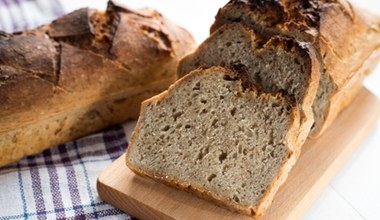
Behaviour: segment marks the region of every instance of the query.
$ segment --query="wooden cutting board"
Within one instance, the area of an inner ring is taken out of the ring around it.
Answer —
[[[345,162],[377,123],[380,113],[380,101],[366,89],[362,90],[351,106],[344,111],[324,135],[316,140],[310,140],[305,144],[300,158],[290,173],[286,182],[277,193],[271,206],[261,220],[294,219],[300,219],[303,215]],[[97,187],[99,195],[102,199],[129,214],[142,219],[215,219],[219,220],[226,219],[250,219],[249,217],[234,213],[216,206],[209,202],[198,198],[188,193],[177,190],[136,175],[125,166],[123,155],[105,170],[98,178]]]

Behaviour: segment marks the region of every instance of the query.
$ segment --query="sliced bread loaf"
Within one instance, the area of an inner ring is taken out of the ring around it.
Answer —
[[[179,80],[166,91],[144,102],[136,128],[132,135],[126,158],[126,162],[129,168],[135,172],[172,186],[194,193],[203,198],[214,201],[218,204],[247,215],[260,216],[270,204],[276,191],[285,180],[289,171],[295,162],[300,146],[297,141],[301,118],[299,109],[295,101],[279,93],[265,93],[253,85],[245,73],[238,73],[219,67],[215,67],[205,70],[196,70]]]
[[[200,67],[224,66],[238,70],[243,68],[249,75],[250,80],[261,87],[264,92],[282,92],[295,97],[302,110],[301,115],[302,124],[300,132],[302,144],[307,137],[314,122],[312,109],[312,105],[316,95],[320,77],[318,61],[313,49],[309,48],[308,44],[299,43],[291,39],[280,37],[274,37],[269,40],[266,40],[254,33],[254,31],[238,23],[225,25],[210,36],[194,53],[187,56],[180,61],[178,72],[180,77]]]
[[[316,49],[322,69],[319,89],[313,107],[315,122],[311,136],[316,137],[320,136],[323,132],[334,120],[340,111],[351,102],[359,90],[363,77],[372,70],[379,59],[380,53],[380,18],[356,7],[346,0],[268,0],[264,1],[258,0],[232,0],[219,11],[210,32],[215,32],[224,25],[238,22],[253,28],[261,37],[268,38],[275,35],[291,37],[304,42],[310,42]]]

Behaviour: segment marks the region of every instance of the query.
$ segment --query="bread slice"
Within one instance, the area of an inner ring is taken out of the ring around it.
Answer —
[[[215,202],[232,210],[252,216],[260,216],[270,204],[276,191],[285,180],[289,171],[295,162],[300,147],[297,143],[298,132],[300,128],[300,111],[295,101],[279,93],[265,93],[253,85],[245,73],[236,73],[230,70],[219,67],[213,67],[205,70],[199,69],[192,72],[172,85],[168,90],[142,103],[142,110],[136,128],[133,133],[127,153],[126,162],[129,168],[138,174],[152,178],[157,181],[194,193],[201,197]]]
[[[315,122],[311,136],[316,137],[320,136],[323,132],[334,120],[341,110],[345,108],[353,99],[358,92],[358,88],[364,78],[374,67],[380,58],[380,18],[356,7],[346,0],[297,0],[293,1],[283,0],[269,0],[265,1],[253,0],[232,0],[218,11],[214,25],[213,25],[210,32],[215,32],[226,24],[239,22],[253,28],[261,37],[268,38],[276,35],[280,35],[294,38],[300,41],[309,42],[315,47],[321,66],[322,70],[318,92],[313,107]]]
[[[297,42],[291,39],[280,37],[274,37],[268,40],[263,39],[252,30],[238,23],[230,24],[224,26],[214,33],[193,53],[183,58],[180,62],[178,70],[180,77],[199,67],[225,66],[230,68],[243,69],[249,73],[250,80],[261,87],[263,91],[272,93],[281,91],[291,96],[294,96],[302,111],[302,124],[300,132],[302,144],[307,137],[314,122],[312,108],[312,104],[316,95],[320,77],[319,66],[314,50],[310,48],[307,44]]]

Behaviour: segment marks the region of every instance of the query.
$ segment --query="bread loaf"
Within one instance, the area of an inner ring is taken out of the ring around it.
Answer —
[[[260,87],[264,92],[285,92],[286,94],[296,98],[302,112],[302,125],[300,130],[301,140],[301,145],[307,137],[314,122],[312,107],[317,91],[320,77],[319,63],[314,50],[309,44],[303,43],[299,43],[291,39],[280,37],[275,37],[268,39],[263,38],[252,30],[239,23],[234,23],[225,25],[213,33],[206,41],[202,43],[194,53],[188,55],[181,60],[179,64],[178,72],[180,76],[184,75],[199,67],[208,68],[215,66],[225,66],[239,70],[243,68],[248,74],[251,81]]]
[[[187,31],[170,22],[157,12],[148,10],[134,11],[110,1],[105,12],[98,11],[86,8],[75,11],[37,29],[11,34],[0,32],[0,166],[13,162],[24,156],[37,153],[51,146],[71,140],[138,116],[141,101],[164,90],[174,81],[178,59],[194,47],[194,40]]]
[[[127,165],[137,173],[193,193],[236,211],[257,217],[267,209],[280,185],[284,182],[289,171],[300,154],[301,148],[310,131],[313,121],[312,104],[316,95],[319,79],[319,64],[313,49],[306,44],[282,37],[274,37],[269,40],[262,39],[252,31],[239,24],[233,24],[225,26],[214,33],[192,54],[181,60],[179,69],[181,73],[195,68],[201,61],[204,69],[197,69],[184,76],[165,92],[143,103],[142,112],[132,136],[126,158]],[[215,66],[228,64],[232,70]]]
[[[274,194],[286,178],[289,170],[295,162],[299,146],[297,141],[301,118],[299,108],[295,101],[279,93],[266,93],[255,87],[244,72],[236,73],[220,67],[214,67],[204,70],[196,70],[179,80],[166,91],[144,102],[139,120],[131,138],[126,158],[127,165],[135,172],[172,186],[195,193],[199,196],[236,211],[253,216],[260,216],[270,204]]]
[[[316,49],[322,68],[320,84],[313,107],[315,122],[311,136],[316,137],[320,136],[323,132],[334,120],[342,109],[348,105],[358,92],[364,76],[372,70],[379,59],[380,51],[380,18],[356,7],[346,0],[270,0],[266,1],[254,0],[232,0],[219,11],[210,32],[214,32],[226,24],[239,22],[249,26],[263,37],[269,38],[274,35],[279,35],[291,37],[301,41],[310,42]]]
[[[197,50],[180,61],[178,72],[179,77],[183,77],[166,91],[144,102],[139,120],[132,136],[126,158],[126,165],[136,173],[192,193],[235,211],[257,217],[263,214],[271,203],[274,195],[287,176],[300,153],[302,145],[312,128],[312,137],[317,137],[330,125],[340,111],[349,104],[361,87],[362,80],[373,68],[379,57],[380,39],[380,20],[361,11],[344,0],[232,0],[219,11],[209,37]]]

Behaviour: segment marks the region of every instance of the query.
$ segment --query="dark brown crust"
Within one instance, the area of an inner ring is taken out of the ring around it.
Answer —
[[[6,37],[0,37],[0,65],[5,66],[9,66],[15,69],[23,72],[27,72],[31,75],[35,75],[53,83],[56,81],[55,68],[55,62],[56,64],[55,55],[55,43],[47,39],[42,39],[38,37],[34,36],[15,36],[9,35]]]
[[[14,113],[25,110],[22,103],[38,103],[38,99],[45,99],[44,96],[37,95],[36,87],[18,82],[17,78],[33,77],[45,82],[54,84],[58,90],[66,90],[82,92],[81,87],[86,86],[94,86],[77,77],[81,74],[92,73],[91,66],[95,67],[114,60],[107,68],[119,69],[120,75],[128,76],[131,80],[142,78],[137,83],[148,83],[157,79],[163,75],[150,70],[162,68],[174,58],[174,54],[178,53],[176,57],[184,55],[170,42],[181,43],[182,39],[177,38],[178,32],[186,32],[172,24],[169,30],[165,25],[166,20],[155,12],[149,12],[150,16],[141,14],[130,9],[125,9],[109,1],[107,12],[105,14],[86,8],[77,10],[54,21],[50,25],[46,25],[34,30],[28,31],[23,33],[11,34],[2,33],[0,37],[0,52],[1,80],[0,95],[2,99],[2,108],[9,109]],[[193,47],[193,40],[188,33],[181,34],[185,41],[179,50],[188,50]],[[71,74],[76,74],[71,82],[62,83],[60,78],[66,78],[69,62],[77,66],[70,68]],[[14,97],[17,91],[24,91],[28,94],[36,94],[36,96],[31,95]],[[105,33],[103,29],[97,29],[94,24],[98,26],[113,26],[107,29],[110,33]],[[71,59],[77,52],[83,56],[82,60]],[[138,75],[151,74],[150,80]],[[98,38],[105,34],[110,34],[115,36],[103,36],[108,39]],[[95,15],[103,21],[93,21]],[[1,111],[1,115],[9,115],[8,111]],[[66,68],[65,73],[61,73],[61,66]],[[156,35],[147,32],[157,32]],[[161,28],[167,32],[160,32]],[[43,93],[52,93],[42,90]],[[63,49],[66,54],[61,54]],[[80,66],[85,61],[86,65]]]
[[[242,205],[230,199],[228,199],[208,190],[201,186],[191,185],[179,179],[158,175],[151,171],[142,169],[129,160],[133,148],[145,117],[147,117],[145,110],[149,105],[154,104],[165,98],[170,93],[186,82],[188,78],[195,77],[198,75],[207,74],[217,72],[227,75],[233,80],[240,80],[243,87],[246,79],[244,72],[237,73],[227,68],[217,67],[213,67],[209,69],[198,69],[187,75],[176,82],[166,91],[150,99],[143,102],[140,116],[135,129],[132,135],[126,156],[126,164],[132,171],[139,175],[148,177],[170,186],[193,193],[204,199],[212,201],[216,204],[237,212],[247,215],[258,217],[262,215],[264,210],[269,206],[275,193],[279,187],[285,180],[290,169],[294,164],[300,148],[297,141],[300,119],[299,109],[296,103],[288,98],[289,97],[281,93],[271,94],[263,92],[257,87],[249,83],[249,88],[244,88],[253,91],[260,96],[273,97],[286,100],[289,105],[289,109],[292,113],[293,119],[289,127],[286,143],[287,142],[289,149],[289,156],[287,161],[285,161],[278,174],[274,179],[266,193],[263,196],[257,205],[247,206]]]
[[[224,7],[228,7],[229,4],[234,5],[241,5],[245,7],[249,7],[249,10],[252,11],[257,12],[257,16],[258,16],[269,26],[273,26],[280,23],[284,22],[289,19],[289,14],[285,9],[284,5],[282,4],[278,1],[272,1],[252,0],[232,0]],[[219,28],[216,23],[212,28],[212,32]],[[234,21],[236,22],[240,22],[239,18],[238,18]]]
[[[277,25],[284,25],[284,26],[294,30],[305,31],[309,29],[315,29],[319,30],[321,24],[320,22],[324,12],[328,8],[334,5],[340,8],[348,18],[352,20],[354,17],[354,13],[351,4],[345,0],[340,1],[336,0],[265,0],[267,1],[259,0],[231,0],[227,5],[220,9],[215,22],[211,29],[211,33],[215,31],[227,21],[223,19],[223,14],[229,10],[240,7],[254,14],[258,20],[267,26],[270,27]],[[241,22],[240,18],[234,18],[232,22]],[[346,3],[345,6],[342,2]]]
[[[77,10],[54,21],[50,24],[50,28],[48,32],[49,36],[53,38],[62,38],[82,36],[91,36],[95,34],[90,19],[91,15],[94,11],[87,8],[83,8]]]
[[[145,86],[156,93],[162,91],[163,87],[160,83],[160,89],[147,87],[159,81],[165,81],[167,85],[174,81],[178,59],[187,52],[193,49],[195,44],[193,38],[187,31],[165,19],[162,15],[154,11],[146,10],[142,13],[125,8],[110,1],[106,13],[89,9],[80,9],[55,20],[51,23],[32,30],[10,34],[0,32],[0,138],[12,131],[17,130],[25,124],[36,123],[65,111],[70,111],[73,107],[78,108],[85,103],[104,101],[109,97],[128,91],[133,99],[133,88],[141,88]],[[16,142],[0,142],[0,166],[18,159],[27,154],[37,153],[41,150],[47,148],[47,142],[30,143],[33,151],[12,148],[20,147]],[[102,124],[80,133],[84,135],[96,131]],[[3,149],[14,149],[14,155],[3,153]],[[61,141],[68,141],[75,136],[67,134]],[[108,119],[114,123],[123,122],[114,120],[112,114],[108,114]],[[132,118],[137,116],[135,112],[122,118]],[[51,144],[57,144],[56,140],[51,136]],[[139,109],[133,106],[128,108]]]
[[[8,66],[0,66],[0,97],[1,115],[0,122],[2,129],[7,128],[8,124],[6,118],[7,117],[11,117],[15,113],[23,111],[30,111],[34,106],[39,105],[44,105],[44,100],[48,100],[54,97],[54,85],[53,83],[42,78],[29,72]],[[24,85],[25,89],[17,89],[20,85]],[[38,99],[28,99],[24,97],[38,97]]]
[[[326,74],[331,80],[333,91],[328,94],[328,102],[324,114],[325,121],[315,129],[312,135],[314,137],[320,136],[323,132],[334,120],[338,114],[344,107],[347,100],[341,97],[345,92],[346,84],[352,80],[368,57],[380,48],[380,18],[367,12],[352,6],[347,0],[270,0],[266,1],[256,0],[232,0],[218,11],[215,22],[211,28],[212,33],[216,31],[225,24],[239,22],[249,25],[265,38],[269,38],[274,35],[281,35],[288,36],[303,41],[310,42],[316,50],[323,74]],[[278,17],[279,19],[271,20],[269,23],[267,18]],[[369,67],[374,63],[368,64]]]

